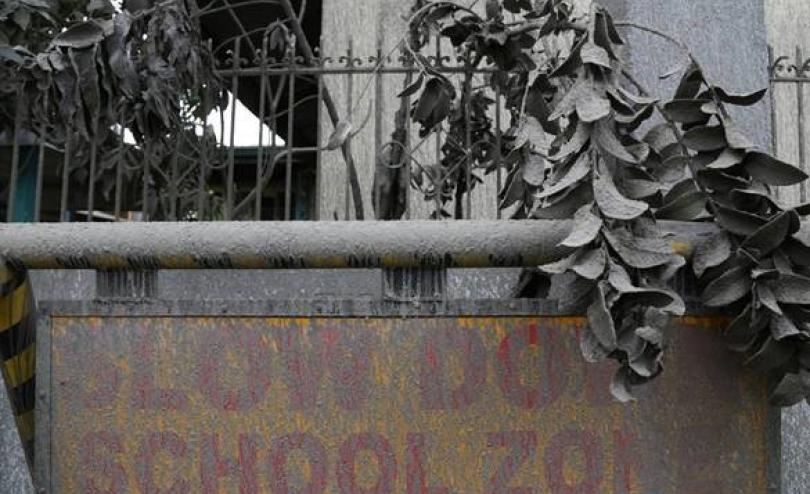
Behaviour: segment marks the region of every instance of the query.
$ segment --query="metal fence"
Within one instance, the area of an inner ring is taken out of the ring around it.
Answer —
[[[801,47],[796,47],[792,54],[778,54],[771,48],[769,54],[770,93],[773,129],[772,138],[773,151],[779,157],[795,164],[805,171],[810,173],[810,163],[808,163],[808,153],[810,149],[810,130],[807,125],[810,99],[810,59]],[[779,199],[789,205],[803,204],[808,202],[808,189],[806,183],[791,187],[781,187],[776,191]]]
[[[440,194],[449,195],[449,175],[465,172],[468,183],[478,181],[482,185],[476,193],[454,194],[453,201],[466,201],[454,209],[458,218],[474,218],[473,211],[487,210],[485,217],[499,219],[498,196],[504,186],[501,166],[476,162],[471,149],[488,143],[450,142],[444,128],[420,138],[411,123],[399,127],[405,134],[395,139],[390,134],[413,103],[411,96],[397,96],[418,77],[411,58],[399,49],[384,51],[381,41],[374,53],[356,54],[351,42],[344,53],[326,55],[301,49],[301,40],[291,33],[280,40],[275,32],[268,28],[241,33],[223,40],[209,40],[219,74],[229,94],[229,108],[219,113],[205,107],[203,116],[183,115],[182,129],[172,135],[173,142],[134,142],[124,114],[100,145],[83,146],[66,138],[63,144],[50,140],[46,126],[18,104],[13,129],[0,137],[0,217],[8,222],[258,220],[357,219],[357,198],[363,198],[366,220],[381,208],[371,190],[375,168],[401,169],[404,174],[404,219],[425,219],[438,216]],[[346,173],[347,157],[325,145],[338,118],[353,117],[354,160],[359,180]],[[469,77],[484,85],[488,70],[465,66],[437,42],[434,55],[427,58],[434,70],[452,77]],[[491,156],[500,156],[503,97],[493,91],[490,112],[497,131]],[[446,144],[465,149],[456,164],[440,166]],[[380,166],[383,156],[397,155],[396,160]],[[158,147],[171,150],[167,154],[154,151]],[[355,186],[363,188],[359,195],[352,193]],[[254,143],[239,142],[250,135]]]

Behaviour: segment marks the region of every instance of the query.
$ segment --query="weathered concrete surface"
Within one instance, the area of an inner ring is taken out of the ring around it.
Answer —
[[[28,494],[34,492],[28,467],[13,416],[5,385],[0,381],[0,493],[7,494]]]
[[[53,320],[53,448],[50,482],[53,492],[78,492],[94,484],[149,491],[171,485],[194,492],[237,489],[280,491],[313,487],[307,492],[354,492],[376,485],[374,492],[426,492],[421,486],[435,486],[430,492],[489,492],[531,486],[538,493],[712,492],[767,493],[769,452],[765,379],[742,369],[734,359],[706,358],[724,350],[715,319],[686,317],[672,332],[671,358],[664,376],[640,390],[640,402],[626,407],[615,402],[607,392],[614,365],[593,366],[580,359],[577,336],[585,320],[565,317],[442,318],[90,317],[57,316]]]
[[[810,407],[806,403],[802,404],[782,412],[782,492],[786,494],[810,492]]]

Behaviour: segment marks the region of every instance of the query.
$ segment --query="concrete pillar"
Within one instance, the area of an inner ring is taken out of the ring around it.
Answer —
[[[34,492],[29,469],[23,450],[8,397],[7,389],[4,384],[0,381],[0,492],[4,493],[27,494]]]
[[[810,89],[807,85],[788,84],[777,84],[773,90],[775,146],[779,157],[801,167],[806,171],[810,171],[810,128],[808,124],[810,101]],[[801,67],[810,57],[810,3],[803,0],[765,0],[765,10],[770,44],[775,58],[784,56],[789,58],[782,62],[785,66],[794,65]],[[779,189],[780,199],[789,204],[797,204],[810,200],[806,183]],[[799,116],[803,117],[804,137],[800,140]],[[797,72],[779,71],[782,75],[795,76]],[[805,76],[810,76],[810,72],[805,72]],[[802,144],[804,149],[800,152]]]
[[[346,55],[350,46],[357,66],[374,67],[376,62],[368,59],[380,53],[391,57],[387,65],[402,66],[399,58],[403,53],[396,47],[406,34],[408,16],[414,2],[397,0],[323,0],[322,54],[333,59],[331,66],[347,64],[340,57]],[[351,76],[340,75],[327,77],[326,83],[336,101],[342,116],[346,115],[355,127],[360,127],[369,113],[368,121],[353,140],[352,146],[364,200],[366,219],[374,218],[371,194],[376,158],[383,145],[390,140],[394,129],[395,115],[402,102],[396,97],[406,85],[404,76],[391,74],[378,76],[364,74]],[[322,220],[354,219],[354,206],[346,207],[346,173],[340,150],[325,152],[321,159],[319,195],[320,199],[319,213]],[[492,174],[484,178],[485,182],[473,191],[471,213],[473,219],[496,219],[497,203],[496,176]],[[410,139],[412,146],[419,146],[413,155],[424,166],[434,165],[440,157],[435,137],[420,143],[417,126],[410,126]],[[434,202],[426,202],[418,191],[410,189],[409,212],[412,219],[427,219],[434,209]],[[444,63],[455,64],[452,45],[444,43],[438,49],[434,46],[425,50],[426,55],[453,56]],[[321,132],[324,142],[332,131],[332,125],[322,110]],[[476,9],[483,11],[483,2],[478,2]],[[508,116],[503,114],[504,125],[508,124]],[[483,79],[478,77],[475,84],[483,84]],[[452,204],[446,208],[452,212]]]

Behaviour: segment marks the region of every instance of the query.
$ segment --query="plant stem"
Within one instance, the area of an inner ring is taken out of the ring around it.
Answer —
[[[341,146],[342,155],[346,164],[348,177],[350,183],[355,211],[355,219],[360,220],[364,220],[364,212],[362,195],[357,172],[350,148],[350,139],[347,139]],[[298,16],[289,0],[281,0],[281,4],[289,21],[296,39],[306,62],[311,64],[315,59],[314,53],[307,39],[299,20]],[[322,91],[323,102],[326,108],[333,126],[337,126],[340,121],[340,118],[335,104],[328,89],[324,84]]]

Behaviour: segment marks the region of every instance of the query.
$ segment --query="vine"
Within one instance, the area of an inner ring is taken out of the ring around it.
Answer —
[[[422,73],[405,94],[416,96],[410,117],[421,126],[421,135],[446,131],[441,168],[448,179],[440,195],[442,206],[454,198],[458,218],[460,197],[475,185],[464,178],[504,166],[509,176],[500,198],[513,218],[573,219],[573,230],[561,244],[571,249],[569,257],[539,269],[551,276],[551,292],[564,311],[587,313],[588,324],[579,341],[586,360],[595,362],[610,358],[619,363],[610,391],[622,402],[633,400],[632,388],[658,376],[663,371],[663,355],[670,318],[685,314],[684,300],[668,286],[687,261],[672,250],[659,220],[714,222],[717,232],[696,247],[691,263],[701,289],[703,305],[739,314],[724,332],[732,349],[746,355],[746,364],[776,378],[771,401],[784,407],[810,398],[810,247],[796,237],[802,216],[810,213],[810,204],[786,210],[773,199],[770,187],[796,184],[808,178],[805,173],[757,148],[733,121],[728,107],[754,105],[766,92],[735,94],[710,81],[683,44],[664,33],[631,23],[616,23],[605,8],[594,2],[588,12],[579,12],[566,0],[487,0],[484,16],[449,1],[421,2],[410,20],[408,47]],[[665,38],[683,49],[687,62],[673,99],[663,102],[651,97],[621,58],[625,45],[620,29],[637,29]],[[450,41],[470,70],[484,63],[495,70],[486,89],[475,88],[468,77],[458,83],[430,68],[423,53],[433,32]],[[496,149],[491,120],[487,116],[493,101],[486,95],[493,90],[503,94],[511,120],[501,149]]]

